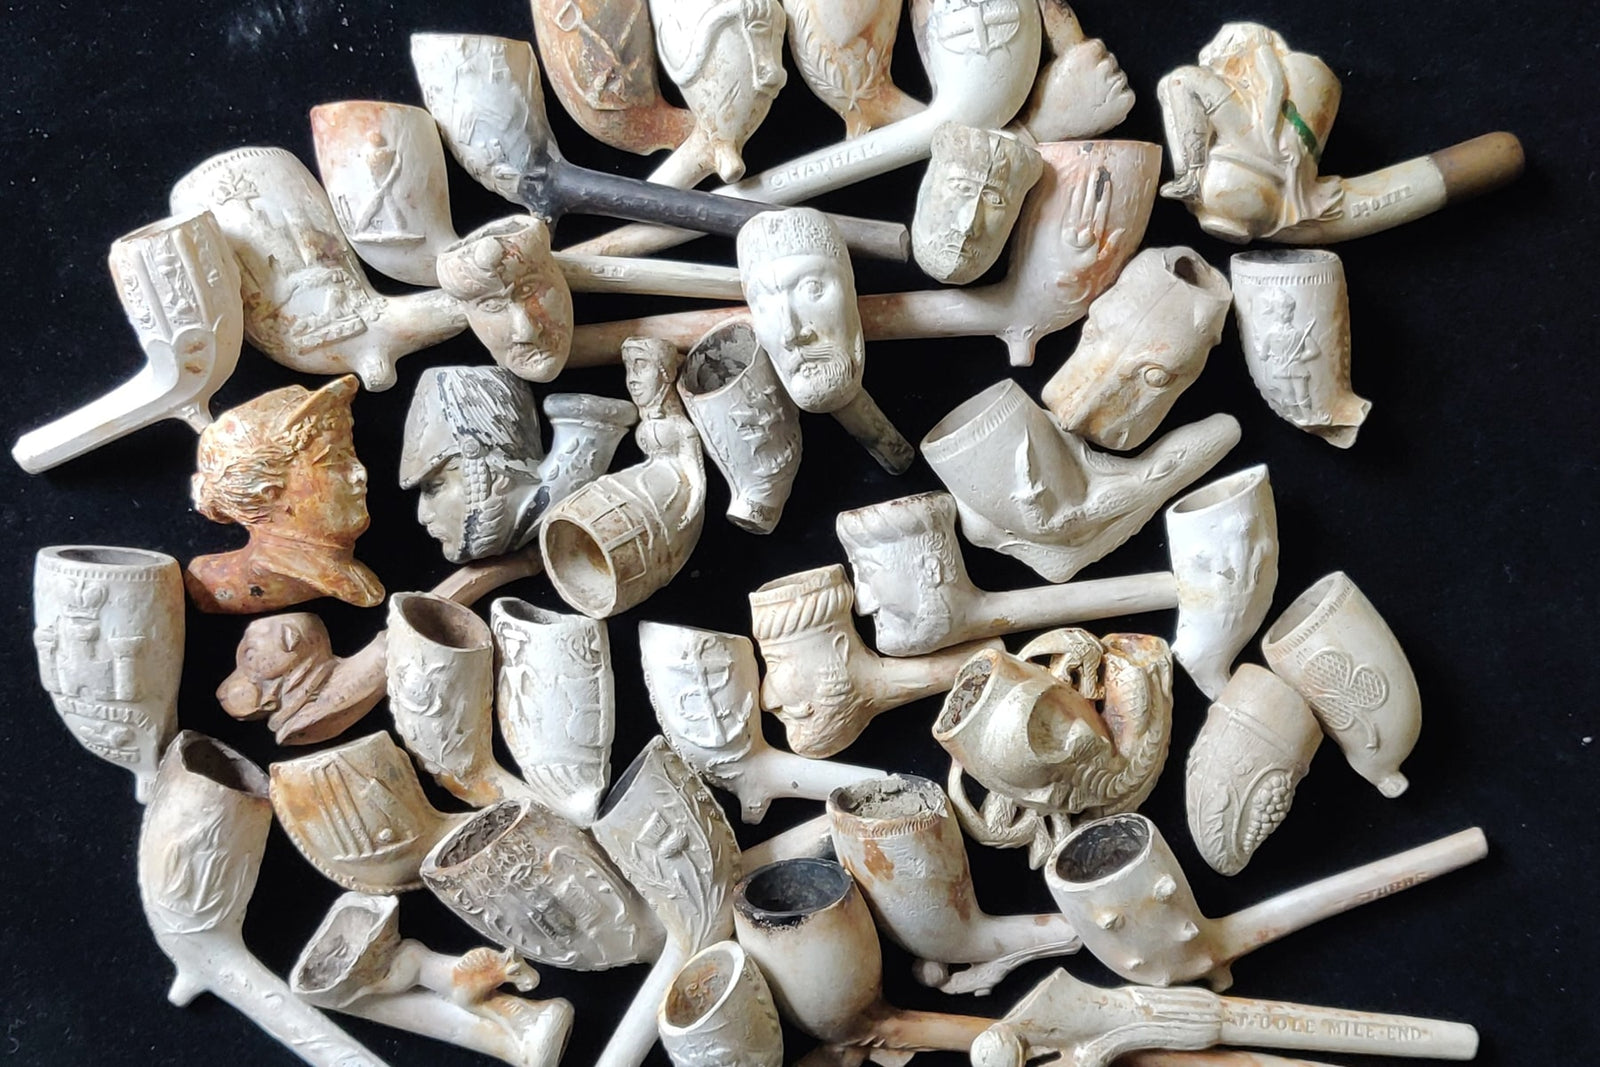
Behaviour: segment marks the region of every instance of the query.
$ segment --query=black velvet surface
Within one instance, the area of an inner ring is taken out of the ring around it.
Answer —
[[[1385,616],[1412,659],[1427,709],[1404,797],[1385,801],[1324,744],[1285,824],[1238,878],[1215,877],[1195,854],[1183,822],[1182,765],[1207,703],[1180,671],[1171,764],[1146,807],[1181,856],[1204,910],[1218,916],[1288,887],[1477,824],[1492,842],[1487,861],[1304,931],[1237,964],[1236,994],[1468,1020],[1482,1029],[1484,1065],[1592,1062],[1596,843],[1595,468],[1595,20],[1586,5],[1364,0],[1157,5],[1086,0],[1077,9],[1087,30],[1109,42],[1139,96],[1118,137],[1162,140],[1154,84],[1232,19],[1265,21],[1341,75],[1345,95],[1323,171],[1353,175],[1498,128],[1521,135],[1530,165],[1515,187],[1342,247],[1354,329],[1354,385],[1374,406],[1353,450],[1339,451],[1273,417],[1248,381],[1233,324],[1167,425],[1223,410],[1241,420],[1244,439],[1217,471],[1270,463],[1283,545],[1276,611],[1328,570],[1347,570]],[[9,3],[0,40],[0,173],[7,201],[3,276],[6,439],[80,405],[134,373],[142,358],[103,267],[109,241],[164,214],[170,183],[207,156],[243,144],[283,145],[312,162],[306,110],[320,101],[366,97],[418,102],[406,48],[412,30],[530,34],[522,0],[450,5],[407,0],[101,3]],[[0,467],[0,515],[8,546],[0,726],[0,1060],[17,1064],[290,1063],[294,1058],[212,997],[179,1011],[164,1001],[172,971],[144,925],[132,871],[140,815],[126,774],[89,756],[66,734],[39,686],[30,639],[32,553],[50,543],[106,543],[158,548],[183,560],[243,543],[189,508],[194,434],[169,421],[38,478]],[[746,593],[766,579],[844,558],[831,532],[836,511],[939,486],[924,463],[899,479],[885,475],[827,418],[807,417],[805,461],[781,529],[759,540],[722,521],[727,491],[716,477],[699,551],[671,587],[611,624],[619,707],[614,760],[620,771],[655,729],[637,667],[636,622],[651,618],[747,632]],[[431,586],[449,570],[396,485],[400,431],[411,390],[424,366],[486,360],[470,334],[403,360],[395,390],[356,398],[357,447],[371,474],[372,527],[358,548],[392,591]],[[1043,340],[1035,367],[1012,369],[992,338],[871,345],[866,385],[913,442],[959,401],[1007,374],[1035,393],[1075,345],[1076,327]],[[262,960],[284,974],[337,892],[274,829],[244,934]],[[262,725],[231,722],[213,700],[246,620],[190,614],[180,718],[267,763],[282,756]],[[580,1009],[566,1063],[591,1063],[645,971],[582,975],[544,968],[541,995],[567,995]],[[790,85],[746,154],[753,171],[841,136],[841,123],[809,95],[791,67]],[[927,731],[936,700],[883,716],[845,757],[942,779],[947,762]],[[1049,894],[1018,852],[973,851],[979,898],[993,912],[1049,909]],[[941,998],[912,984],[903,952],[885,949],[889,998],[902,1005],[999,1014],[1056,964],[1026,966],[984,1000]],[[825,206],[910,222],[917,168],[826,197]],[[392,1063],[466,1064],[473,1055],[355,1020],[339,1021]],[[403,903],[403,930],[441,950],[465,950],[475,939],[424,893]],[[1219,268],[1233,249],[1205,237],[1180,205],[1157,202],[1146,245],[1190,244]],[[248,349],[215,410],[301,378]],[[644,175],[651,163],[590,143],[549,101],[566,155],[593,166]],[[1159,521],[1084,576],[1132,573],[1166,566]],[[367,641],[383,612],[315,602],[343,654]],[[973,578],[989,589],[1038,584],[1020,563],[967,546]],[[452,168],[459,230],[512,210]],[[580,321],[670,307],[668,300],[578,298]],[[914,268],[862,267],[863,292],[924,286]],[[559,387],[624,396],[616,369],[564,374]],[[895,66],[900,84],[925,95],[906,26]],[[745,841],[811,814],[815,806],[785,801]],[[682,252],[731,262],[730,243],[706,239]],[[1168,613],[1093,628],[1171,630]],[[558,608],[547,582],[537,579],[509,591]],[[1067,966],[1097,982],[1111,977],[1085,955]],[[575,217],[559,228],[567,242],[597,227]],[[357,730],[385,727],[381,706]],[[811,1045],[791,1032],[790,1061]]]

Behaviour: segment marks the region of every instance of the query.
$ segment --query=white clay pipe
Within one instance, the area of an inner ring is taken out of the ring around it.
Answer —
[[[287,984],[252,955],[241,937],[246,910],[256,884],[272,818],[266,775],[238,752],[204,735],[184,730],[170,743],[140,833],[137,871],[144,911],[159,946],[178,970],[167,998],[181,1008],[208,991],[246,1016],[305,1062],[322,1067],[383,1067],[383,1062],[315,1009],[293,995]]]
[[[923,111],[927,106],[892,83],[891,63],[902,11],[902,0],[782,0],[788,23],[788,44],[798,72],[809,90],[845,121],[847,141]]]
[[[758,966],[735,940],[725,940],[709,946],[691,957],[678,972],[662,1000],[656,1017],[660,1039],[675,1067],[783,1067],[783,1044],[780,1020],[769,988]]]

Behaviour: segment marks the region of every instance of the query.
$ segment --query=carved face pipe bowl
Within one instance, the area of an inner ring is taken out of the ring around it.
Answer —
[[[411,55],[427,109],[434,115],[451,152],[476,181],[553,225],[567,212],[586,212],[633,220],[687,226],[699,232],[733,236],[746,220],[771,206],[694,190],[681,190],[575,166],[563,158],[548,125],[534,52],[528,42],[476,35],[413,34]],[[905,228],[898,224],[839,217],[851,248],[859,253],[903,261],[907,253]]]
[[[963,663],[978,650],[1004,648],[999,641],[974,642],[921,658],[880,658],[863,644],[851,620],[852,591],[842,567],[836,564],[773,580],[750,594],[753,634],[768,668],[760,690],[762,708],[775,712],[783,723],[791,750],[805,757],[828,758],[849,746],[876,715],[949,689]]]
[[[1399,768],[1417,741],[1421,723],[1421,706],[1415,676],[1401,646],[1377,610],[1345,573],[1336,571],[1319,580],[1297,598],[1267,630],[1261,644],[1268,666],[1298,690],[1356,771],[1389,798],[1400,796],[1409,784]]]
[[[709,946],[692,956],[675,976],[658,1010],[657,1021],[661,1043],[676,1067],[719,1067],[731,1063],[744,1067],[783,1067],[783,1042],[778,1014],[770,990],[759,968],[737,941],[727,940]]]
[[[836,788],[881,776],[880,770],[820,759],[809,759],[771,747],[760,732],[758,694],[761,677],[751,642],[743,636],[647,621],[639,625],[639,643],[643,671],[650,700],[668,743],[703,779],[738,796],[744,822],[760,823],[773,799],[788,797],[825,801]]]
[[[246,909],[254,890],[272,819],[266,776],[238,752],[201,734],[184,730],[172,741],[163,760],[141,830],[138,853],[138,878],[145,914],[160,948],[178,971],[167,997],[180,1008],[209,991],[235,1008],[308,1063],[324,1067],[383,1067],[382,1062],[312,1007],[293,996],[288,986],[251,954],[241,938]]]
[[[12,456],[27,473],[41,473],[165,418],[179,418],[198,432],[211,422],[210,399],[232,374],[239,358],[244,326],[238,265],[211,213],[205,211],[188,218],[170,218],[142,227],[113,241],[108,259],[113,283],[148,362],[133,378],[77,410],[21,436],[12,448]]]
[[[880,928],[890,939],[917,957],[914,972],[919,981],[948,993],[986,994],[1014,968],[1037,959],[1077,952],[1082,943],[1062,914],[995,916],[982,912],[975,896],[963,836],[943,791],[932,781],[909,775],[893,775],[838,788],[828,800],[834,850],[868,901]],[[973,964],[952,974],[949,964]]]
[[[177,726],[177,699],[182,669],[185,627],[182,578],[176,559],[161,553],[139,549],[101,546],[52,546],[40,550],[35,557],[33,596],[35,624],[33,634],[40,679],[63,723],[81,745],[91,753],[134,774],[137,801],[148,802],[164,752]]]
[[[574,1017],[573,1006],[563,998],[539,1002],[497,992],[501,985],[511,984],[524,993],[537,986],[539,975],[507,954],[480,947],[459,956],[442,956],[416,940],[400,939],[397,897],[347,893],[337,899],[293,966],[288,983],[295,994],[313,1005],[342,1012],[461,1046],[520,1067],[555,1067],[565,1047]]]
[[[1123,978],[1148,985],[1167,985],[1203,979],[1219,992],[1232,984],[1231,965],[1238,957],[1313,923],[1441,875],[1484,857],[1488,847],[1481,829],[1470,829],[1292,890],[1221,919],[1209,919],[1200,912],[1182,870],[1153,822],[1130,812],[1083,824],[1062,840],[1045,868],[1046,881],[1056,902],[1096,958]]]
[[[990,130],[946,123],[934,133],[930,158],[917,194],[915,215],[911,227],[913,255],[922,271],[936,280],[951,284],[967,284],[984,274],[1000,258],[1030,188],[1037,182],[1043,171],[1043,160],[1030,139],[1008,131]]]

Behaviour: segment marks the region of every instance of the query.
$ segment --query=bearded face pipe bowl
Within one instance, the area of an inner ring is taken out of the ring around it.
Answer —
[[[837,788],[880,776],[882,771],[827,760],[810,759],[771,747],[760,732],[759,712],[760,673],[751,641],[743,636],[647,621],[639,625],[639,643],[646,688],[667,742],[705,780],[738,796],[744,822],[761,822],[772,800],[789,796],[824,801]]]
[[[63,723],[85,750],[134,774],[136,797],[141,804],[149,801],[161,760],[177,725],[177,698],[182,669],[185,628],[183,586],[177,560],[162,553],[138,549],[101,546],[54,546],[41,549],[35,557],[33,597],[35,623],[33,633],[40,680]]]
[[[412,59],[427,109],[435,116],[449,149],[469,174],[488,188],[552,224],[569,212],[597,213],[632,220],[686,226],[698,232],[733,236],[744,222],[769,206],[733,197],[677,189],[575,166],[563,158],[547,121],[536,60],[530,43],[495,37],[448,34],[415,34],[412,38]],[[857,253],[904,261],[908,252],[905,227],[896,224],[841,217],[837,220]]]
[[[1126,980],[1161,986],[1203,979],[1220,992],[1232,983],[1230,966],[1238,957],[1313,923],[1428,880],[1482,858],[1488,850],[1482,830],[1474,828],[1301,887],[1221,919],[1210,919],[1201,914],[1183,873],[1154,822],[1131,812],[1083,824],[1062,840],[1045,869],[1046,881],[1056,902],[1096,958]]]
[[[211,422],[210,399],[234,372],[242,344],[244,324],[239,267],[213,216],[205,211],[188,218],[170,218],[145,226],[113,241],[108,259],[114,285],[147,359],[146,365],[131,379],[90,403],[18,438],[12,456],[28,473],[41,473],[163,419],[179,418],[198,432]]]
[[[911,229],[913,254],[919,267],[935,280],[951,284],[967,284],[984,274],[999,259],[1029,190],[1042,175],[1043,160],[1032,142],[1014,133],[946,123],[934,133],[929,162],[917,195],[916,210]]]
[[[324,1067],[383,1067],[382,1062],[312,1007],[295,997],[288,986],[251,954],[241,938],[246,909],[254,889],[272,818],[266,776],[238,752],[201,734],[183,730],[168,747],[141,829],[138,852],[138,881],[145,914],[160,948],[178,970],[167,998],[181,1008],[205,991],[223,999],[308,1063]]]
[[[1343,571],[1326,575],[1298,597],[1267,630],[1261,645],[1268,665],[1306,698],[1326,733],[1333,738],[1355,771],[1392,799],[1404,792],[1408,784],[1399,767],[1416,743],[1421,723],[1421,706],[1415,678],[1404,651],[1373,605]]]
[[[527,993],[537,986],[539,975],[509,954],[478,947],[460,956],[444,956],[398,934],[398,899],[347,892],[336,901],[296,961],[288,983],[295,994],[313,1005],[350,1014],[464,1047],[520,1067],[555,1067],[565,1047],[574,1017],[572,1005],[563,998],[540,1002],[497,992],[505,983]]]
[[[743,1067],[783,1067],[783,1040],[778,1013],[762,971],[736,940],[725,940],[704,948],[689,959],[674,978],[658,1009],[657,1022],[660,1039],[675,1067],[721,1067],[731,1063]]]
[[[849,747],[875,716],[916,700],[948,690],[962,664],[977,651],[1002,647],[999,641],[972,642],[934,655],[901,659],[880,657],[867,648],[857,633],[851,618],[852,590],[840,565],[831,565],[768,582],[750,595],[753,633],[768,670],[760,689],[762,708],[775,712],[783,723],[791,750],[803,756],[824,759]]]
[[[981,911],[975,896],[962,833],[942,790],[933,782],[911,775],[892,775],[836,789],[828,801],[834,850],[868,901],[881,930],[916,958],[916,978],[947,992],[987,993],[1014,968],[1032,960],[1076,952],[1082,943],[1063,915],[993,916]],[[973,964],[952,974],[949,964]]]

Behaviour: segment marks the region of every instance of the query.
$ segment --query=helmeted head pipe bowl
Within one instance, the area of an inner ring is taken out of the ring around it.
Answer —
[[[367,389],[382,390],[394,386],[398,358],[450,338],[467,328],[467,320],[452,298],[438,290],[389,297],[375,292],[342,233],[329,198],[299,159],[282,148],[246,147],[211,157],[179,180],[172,189],[169,207],[176,216],[210,210],[239,263],[243,287],[245,338],[270,358],[296,371],[312,374],[357,374]]]
[[[1075,435],[1062,430],[1013,380],[1003,379],[954,408],[927,433],[920,445],[924,458],[956,499],[962,532],[973,543],[1019,559],[1049,581],[1062,582],[1115,549],[1141,529],[1168,498],[1204,474],[1240,440],[1240,426],[1232,416],[1218,413],[1165,434],[1135,458],[1096,452]]]
[[[511,954],[480,947],[455,957],[433,952],[420,942],[399,937],[397,897],[347,893],[337,899],[301,953],[290,973],[289,986],[298,997],[316,1006],[342,1012],[468,1048],[519,1067],[555,1067],[565,1047],[574,1017],[573,1005],[563,999],[534,1001],[498,991],[507,984],[526,994],[538,986],[539,974]]]
[[[40,681],[62,721],[77,742],[92,754],[133,774],[136,799],[141,803],[149,801],[161,760],[177,727],[177,700],[182,671],[185,627],[183,587],[178,561],[165,554],[148,550],[107,546],[72,545],[43,547],[35,556],[33,584],[34,629],[32,633]]]
[[[1045,868],[1046,883],[1057,903],[1097,959],[1124,979],[1149,985],[1167,985],[1203,979],[1219,992],[1232,984],[1231,965],[1238,957],[1311,924],[1482,859],[1488,848],[1482,830],[1473,828],[1315,882],[1220,919],[1209,919],[1200,912],[1183,871],[1155,824],[1140,814],[1125,813],[1082,824],[1060,842]]]
[[[1372,404],[1352,392],[1350,380],[1351,340],[1347,291],[1342,262],[1333,252],[1311,249],[1277,249],[1234,254],[1230,266],[1241,346],[1250,375],[1262,397],[1280,418],[1343,449],[1352,446]]]
[[[986,994],[1015,967],[1033,960],[1077,952],[1082,942],[1062,915],[992,916],[978,906],[962,833],[942,789],[932,781],[909,775],[892,775],[838,788],[827,801],[835,852],[868,901],[880,928],[889,938],[916,957],[913,972],[921,983],[952,993]],[[950,965],[974,965],[952,973]]]
[[[799,413],[748,321],[735,321],[713,328],[689,350],[676,389],[706,451],[728,484],[731,496],[726,515],[732,523],[752,533],[769,534],[778,524],[799,468],[803,447]]]
[[[852,591],[843,568],[835,564],[770,581],[751,594],[752,632],[768,669],[760,689],[762,708],[775,712],[783,723],[791,750],[812,759],[831,756],[850,746],[875,716],[919,699],[947,691],[964,661],[979,649],[1004,647],[997,641],[974,642],[921,658],[884,658],[870,651],[857,634],[851,616]]]
[[[770,991],[761,970],[736,940],[722,940],[699,951],[680,967],[656,1012],[660,1040],[675,1067],[722,1067],[731,1063],[743,1067],[783,1067],[783,1042],[779,1016]]]
[[[1101,447],[1120,451],[1141,446],[1154,433],[1180,395],[1200,376],[1210,350],[1220,339],[1231,300],[1227,279],[1188,247],[1145,249],[1131,260],[1111,287],[1091,304],[1076,350],[1043,388],[1042,401],[1064,428]]]
[[[503,737],[524,778],[546,805],[580,826],[590,825],[606,792],[616,713],[609,633],[603,621],[547,610],[508,596],[490,604],[490,625],[499,662],[495,703]]]
[[[825,800],[837,787],[879,776],[879,770],[826,760],[809,759],[771,747],[761,733],[759,718],[760,673],[751,640],[741,636],[644,620],[639,626],[639,647],[647,691],[666,740],[684,761],[709,783],[733,793],[739,800],[742,819],[749,824],[762,821],[772,800],[785,797]]]
[[[1163,196],[1185,202],[1207,234],[1239,244],[1262,239],[1294,244],[1330,243],[1371,234],[1427,215],[1449,203],[1492,191],[1518,178],[1524,167],[1523,147],[1512,133],[1492,133],[1355,178],[1318,176],[1319,161],[1337,112],[1341,90],[1337,76],[1320,58],[1292,50],[1280,34],[1255,22],[1227,23],[1200,52],[1198,65],[1180,67],[1164,76],[1157,88],[1175,175],[1161,190]]]
[[[365,716],[386,693],[386,629],[349,657],[335,657],[327,630],[319,616],[304,612],[281,614],[254,620],[247,626],[237,648],[235,670],[218,686],[217,699],[227,713],[240,721],[265,718],[280,745],[314,744],[335,737]],[[434,593],[469,604],[504,584],[539,573],[543,565],[535,547],[460,567],[435,587]]]
[[[600,970],[657,959],[665,942],[663,928],[648,906],[587,832],[530,800],[508,800],[479,811],[437,842],[422,864],[421,875],[428,888],[474,931],[528,960],[576,970]]]
[[[1185,804],[1190,835],[1205,861],[1221,875],[1238,874],[1288,814],[1298,782],[1304,777],[1323,735],[1305,699],[1269,670],[1246,663],[1237,670],[1212,705],[1188,756],[1185,784]]]
[[[140,898],[157,944],[177,969],[167,999],[181,1008],[206,991],[238,1010],[307,1063],[323,1067],[383,1067],[383,1063],[314,1008],[293,996],[288,986],[250,953],[241,936],[245,913],[256,884],[272,818],[266,774],[238,752],[204,735],[184,730],[168,746],[140,832],[137,865]]]
[[[421,888],[420,866],[428,851],[444,836],[470,817],[463,814],[446,814],[435,809],[424,794],[411,761],[384,730],[350,742],[270,765],[270,800],[279,822],[299,852],[323,875],[346,890],[377,894],[400,892]]]
[[[803,82],[812,93],[845,121],[847,140],[924,110],[925,105],[894,85],[890,68],[902,10],[902,0],[852,0],[848,4],[829,0],[784,0],[790,53]]]
[[[918,192],[911,230],[913,255],[919,267],[935,280],[959,286],[978,279],[997,261],[1008,240],[1028,192],[1042,174],[1044,164],[1031,138],[1004,131],[946,123],[936,130],[931,143],[931,154]]]
[[[210,401],[235,370],[243,341],[244,319],[238,263],[209,210],[188,217],[163,219],[115,239],[107,259],[116,291],[147,361],[134,377],[87,404],[19,437],[12,449],[13,458],[27,473],[41,473],[163,419],[178,418],[198,432],[211,422]]]
[[[733,236],[744,222],[770,205],[693,190],[678,189],[572,165],[562,156],[546,117],[536,59],[529,42],[479,35],[422,33],[411,36],[411,57],[428,111],[433,114],[450,151],[473,178],[497,194],[522,206],[551,225],[571,211],[689,227],[698,232]],[[838,221],[852,250],[904,261],[908,237],[903,225],[839,216]]]
[[[1047,59],[1041,63],[1030,97],[1016,116],[1015,124],[1026,130],[1037,142],[1095,138],[1123,122],[1134,104],[1134,94],[1118,63],[1100,39],[1087,37],[1067,0],[1039,0]]]
[[[1344,572],[1334,572],[1320,579],[1293,601],[1263,635],[1262,649],[1269,667],[1305,697],[1323,728],[1336,742],[1352,767],[1387,797],[1398,797],[1409,785],[1399,768],[1416,743],[1421,723],[1420,697],[1412,668],[1400,644],[1373,605]]]

